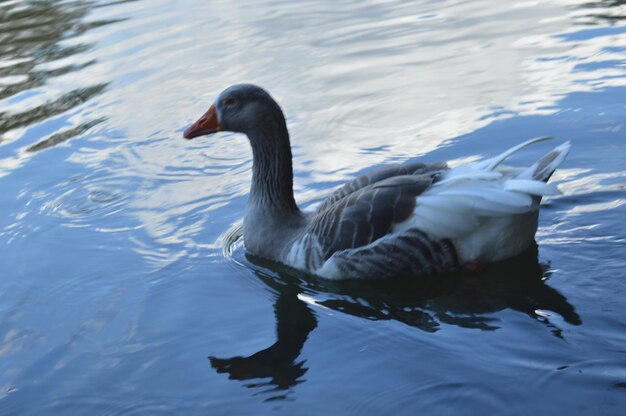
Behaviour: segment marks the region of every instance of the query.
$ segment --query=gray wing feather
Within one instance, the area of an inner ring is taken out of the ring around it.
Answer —
[[[392,229],[394,224],[406,220],[414,210],[416,203],[416,197],[432,185],[437,176],[432,172],[423,174],[394,176],[387,174],[385,178],[351,191],[344,190],[344,197],[336,198],[334,203],[326,205],[325,209],[318,209],[313,216],[312,221],[306,232],[317,236],[323,259],[327,259],[337,251],[365,246],[388,234]]]
[[[331,259],[344,277],[353,278],[386,278],[406,276],[419,276],[430,275],[456,269],[458,263],[454,246],[449,240],[433,240],[420,230],[414,229],[409,229],[397,235],[381,239],[373,244],[367,246],[339,251],[333,254]]]
[[[377,182],[396,176],[407,175],[412,175],[435,174],[440,171],[448,169],[447,165],[443,162],[430,164],[426,164],[419,162],[409,162],[404,164],[382,167],[352,180],[336,190],[324,200],[322,204],[317,208],[317,212],[322,212],[324,211],[349,195]]]

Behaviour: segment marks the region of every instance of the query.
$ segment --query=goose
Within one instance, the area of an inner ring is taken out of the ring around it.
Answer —
[[[311,212],[301,210],[295,202],[293,191],[292,155],[288,130],[281,107],[263,88],[249,84],[237,84],[222,91],[205,114],[184,131],[183,138],[190,139],[223,131],[243,133],[248,137],[253,156],[252,181],[243,224],[244,248],[251,254],[326,279],[388,278],[398,276],[423,276],[502,261],[520,254],[534,244],[541,196],[559,194],[559,190],[547,181],[569,152],[569,141],[558,146],[528,167],[507,167],[502,164],[508,157],[530,145],[549,139],[545,137],[534,138],[511,148],[495,157],[451,168],[444,162],[428,164],[417,161],[383,167],[356,178],[335,190]]]

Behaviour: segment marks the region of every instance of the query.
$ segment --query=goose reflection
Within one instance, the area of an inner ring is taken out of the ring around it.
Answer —
[[[309,334],[317,325],[317,320],[313,311],[302,301],[297,297],[301,290],[296,284],[284,283],[258,272],[259,276],[277,295],[274,305],[276,320],[277,341],[271,346],[247,357],[234,357],[225,359],[214,357],[209,357],[211,365],[219,373],[228,373],[230,379],[245,380],[269,378],[269,382],[248,384],[247,387],[268,387],[270,391],[284,391],[299,383],[307,370],[304,360],[297,360]],[[268,400],[286,397],[280,394]]]
[[[506,309],[518,311],[546,326],[555,337],[563,338],[562,330],[551,318],[552,313],[559,314],[566,323],[579,326],[582,322],[574,308],[561,293],[545,283],[550,276],[549,265],[538,263],[536,244],[524,254],[508,261],[490,266],[479,275],[460,273],[442,275],[427,279],[402,279],[371,281],[323,281],[289,270],[255,257],[247,255],[248,260],[258,267],[254,272],[276,295],[275,307],[277,340],[273,345],[250,356],[226,358],[210,357],[211,366],[219,373],[228,373],[230,378],[237,380],[270,379],[264,382],[246,384],[250,387],[266,387],[270,392],[284,392],[267,400],[285,398],[287,389],[303,381],[306,371],[305,360],[297,360],[310,333],[318,324],[313,309],[317,306],[372,320],[394,320],[426,332],[435,332],[446,324],[489,331],[498,329],[501,323],[494,313]]]

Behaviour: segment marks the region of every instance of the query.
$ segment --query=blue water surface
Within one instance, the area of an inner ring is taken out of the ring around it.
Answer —
[[[12,1],[0,3],[0,415],[86,414],[339,415],[491,414],[510,415],[622,415],[626,406],[626,129],[626,6],[623,1],[573,0],[501,2],[483,1],[217,1]],[[572,140],[572,152],[553,179],[563,194],[543,200],[536,247],[513,261],[485,269],[482,274],[377,282],[328,282],[287,271],[246,254],[236,231],[246,208],[252,155],[244,136],[226,133],[185,142],[181,131],[206,110],[219,90],[238,82],[254,82],[270,91],[285,111],[292,138],[296,198],[303,206],[314,203],[340,184],[372,168],[408,160],[464,162],[495,154],[533,136],[554,135],[554,142],[539,144],[512,158],[514,163],[528,164],[560,142]]]

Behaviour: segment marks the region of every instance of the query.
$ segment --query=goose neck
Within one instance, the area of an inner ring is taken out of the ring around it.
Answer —
[[[285,129],[279,129],[270,137],[262,132],[255,137],[250,137],[253,151],[253,173],[250,198],[252,204],[270,212],[274,212],[279,215],[300,212],[293,197],[293,182],[292,155],[289,140],[288,133]]]

